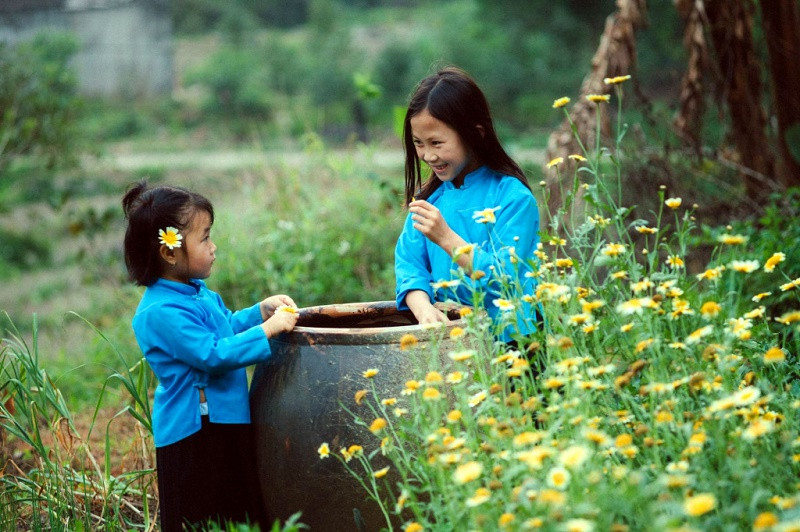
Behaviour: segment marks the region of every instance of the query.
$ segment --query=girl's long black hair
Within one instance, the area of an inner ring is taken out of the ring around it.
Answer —
[[[410,100],[404,121],[403,136],[405,155],[405,194],[406,206],[413,198],[426,199],[442,184],[431,172],[423,179],[420,160],[416,152],[410,124],[410,119],[426,109],[431,116],[443,122],[456,131],[477,162],[505,175],[514,176],[530,189],[526,176],[517,163],[507,154],[496,135],[488,103],[483,93],[472,78],[463,70],[453,66],[444,68],[422,80],[416,88]]]

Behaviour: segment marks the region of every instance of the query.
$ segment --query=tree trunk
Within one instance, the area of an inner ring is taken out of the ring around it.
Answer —
[[[724,95],[729,109],[732,123],[732,138],[738,157],[737,163],[742,167],[742,175],[748,197],[757,201],[764,198],[769,191],[768,187],[772,184],[773,161],[766,135],[766,116],[761,104],[762,90],[758,58],[755,52],[752,37],[754,4],[748,0],[708,0],[704,2],[708,18],[709,32],[714,48],[716,61],[723,80]]]
[[[776,171],[783,186],[800,186],[800,164],[790,153],[787,142],[787,132],[792,126],[800,128],[800,47],[800,9],[796,0],[764,0],[758,3],[761,7],[764,34],[767,42],[774,107],[777,116],[779,160]]]
[[[702,152],[702,141],[700,133],[702,129],[705,104],[704,78],[709,66],[708,48],[704,30],[705,13],[702,2],[694,0],[676,0],[676,7],[685,22],[684,37],[684,47],[688,54],[687,67],[681,82],[680,105],[674,124],[680,138],[693,149],[699,157]]]
[[[636,50],[635,31],[645,24],[646,0],[617,0],[617,11],[607,18],[604,31],[599,45],[592,60],[590,73],[583,80],[579,97],[570,110],[570,117],[584,146],[591,151],[596,144],[597,118],[597,104],[587,101],[586,96],[590,94],[609,94],[612,88],[604,83],[604,78],[630,74],[634,71],[636,63]],[[570,179],[575,169],[574,162],[567,157],[571,154],[581,154],[580,146],[575,138],[569,122],[565,120],[558,129],[551,134],[548,140],[547,153],[547,161],[560,157],[565,160],[557,175],[556,169],[545,169],[546,180],[549,194],[548,205],[550,214],[557,212],[565,198],[560,195],[561,186],[560,179]],[[610,132],[609,112],[606,106],[606,112],[602,114],[601,135],[607,136]]]

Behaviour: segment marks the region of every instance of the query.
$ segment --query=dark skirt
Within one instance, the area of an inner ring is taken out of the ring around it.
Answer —
[[[207,416],[202,416],[202,430],[173,444],[156,449],[157,472],[162,532],[182,531],[184,526],[190,529],[202,529],[210,519],[222,524],[226,521],[255,524],[259,524],[262,530],[267,529],[264,509],[255,466],[254,443],[251,424],[224,424],[210,423]]]

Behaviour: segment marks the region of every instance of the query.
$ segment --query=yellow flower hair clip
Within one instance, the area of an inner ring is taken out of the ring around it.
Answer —
[[[159,243],[167,246],[171,250],[175,248],[180,248],[182,245],[182,241],[181,243],[183,237],[177,229],[173,227],[167,227],[165,230],[159,229]]]

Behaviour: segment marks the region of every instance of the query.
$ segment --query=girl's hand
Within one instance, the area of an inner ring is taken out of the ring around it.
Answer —
[[[467,245],[466,241],[458,234],[449,227],[439,209],[425,200],[416,200],[408,204],[412,219],[414,228],[418,230],[427,238],[436,244],[453,258],[454,250]],[[473,255],[471,251],[456,257],[456,262],[469,274],[472,268]]]
[[[443,312],[429,304],[428,307],[424,307],[417,312],[413,312],[419,324],[446,323],[450,321]]]
[[[442,215],[439,209],[425,200],[417,200],[409,203],[409,209],[413,223],[413,227],[418,230],[426,237],[441,247],[446,248],[448,241],[454,237],[460,238],[449,226]]]
[[[448,323],[449,321],[445,314],[436,308],[430,301],[428,295],[424,291],[418,290],[411,290],[406,296],[405,300],[406,304],[414,315],[419,324],[442,323]]]
[[[295,312],[289,312],[281,311],[275,313],[261,325],[262,329],[267,337],[268,338],[272,338],[283,332],[289,332],[293,329],[299,318],[299,314]]]
[[[260,309],[263,321],[267,320],[274,315],[276,309],[281,306],[288,306],[296,309],[298,307],[293,300],[287,295],[280,294],[278,295],[270,296],[260,302]]]

